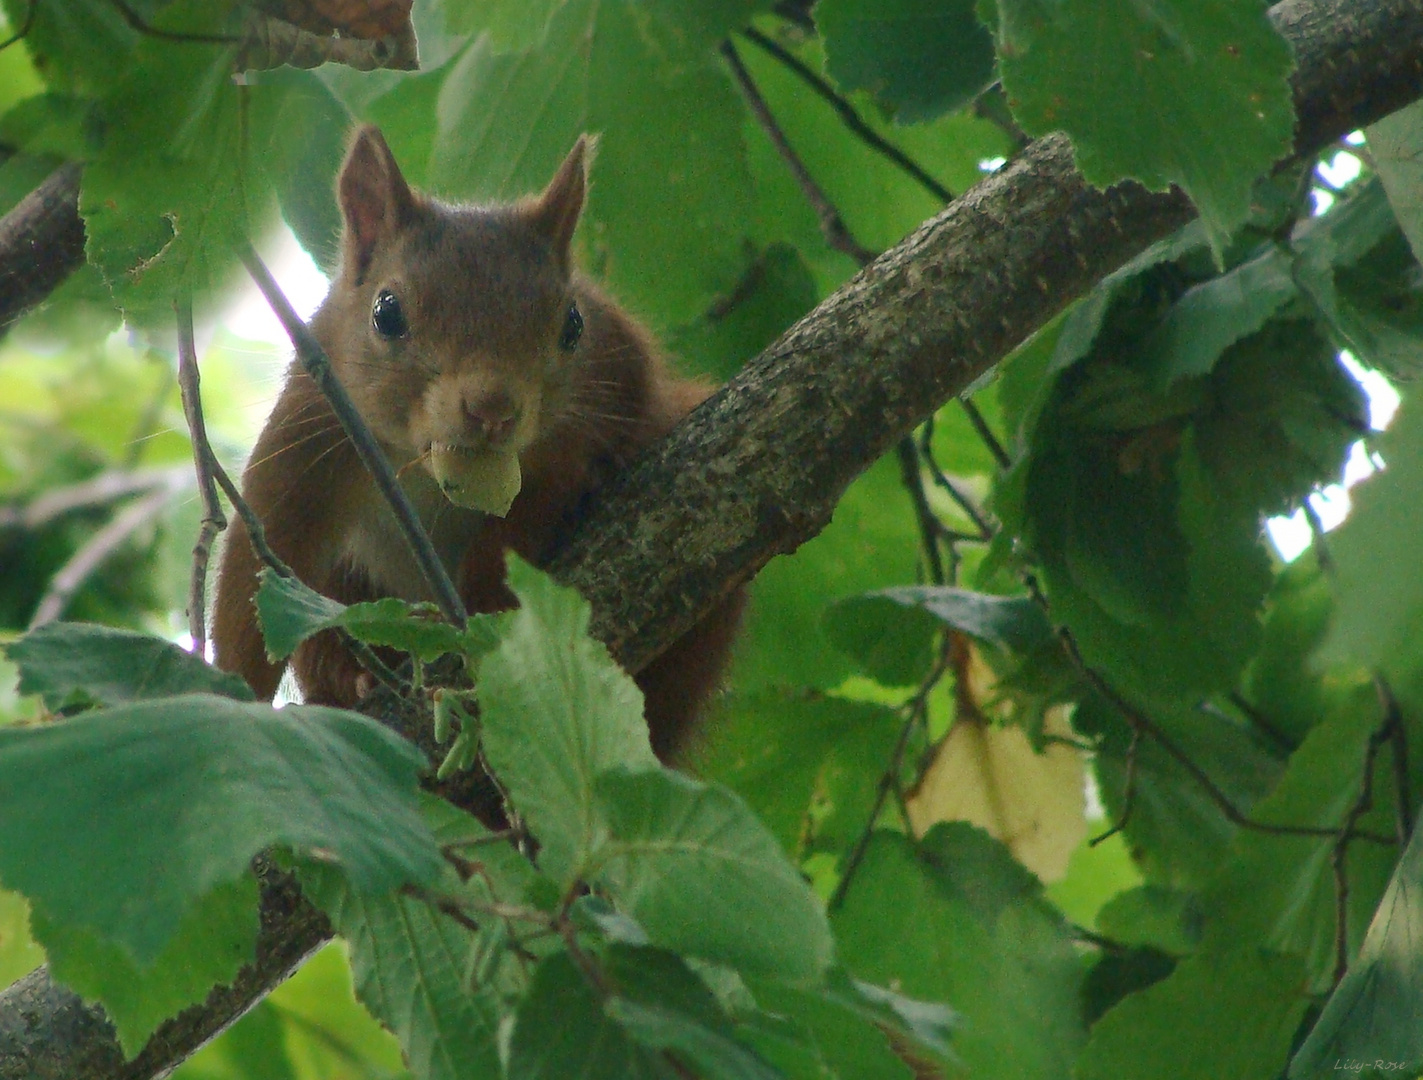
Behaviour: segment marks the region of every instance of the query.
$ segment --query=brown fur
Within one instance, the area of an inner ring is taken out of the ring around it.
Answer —
[[[590,143],[581,138],[543,194],[518,203],[478,208],[445,206],[409,189],[377,129],[364,127],[354,137],[337,185],[345,225],[341,270],[311,325],[340,378],[392,461],[472,611],[496,611],[515,604],[504,578],[504,552],[513,551],[535,564],[546,561],[592,491],[667,431],[711,391],[706,385],[670,374],[648,335],[594,285],[571,269],[570,243],[584,200]],[[306,583],[347,603],[389,595],[427,600],[427,589],[383,501],[312,380],[295,363],[244,475],[245,495],[263,521],[270,546]],[[728,656],[743,602],[739,593],[639,674],[654,748],[668,761],[684,747],[698,708],[715,688]],[[282,668],[267,661],[251,600],[260,566],[239,521],[230,532],[218,579],[212,635],[219,667],[240,673],[262,698],[274,694]],[[506,519],[493,518],[449,504],[423,464],[432,440],[477,449],[491,445],[519,452],[524,484]],[[340,641],[328,633],[305,643],[292,660],[297,681],[308,701],[349,706],[356,699],[359,670]],[[407,335],[390,341],[372,328],[372,305],[383,289],[396,294],[409,325]],[[558,345],[571,302],[585,321],[582,337],[572,351]]]

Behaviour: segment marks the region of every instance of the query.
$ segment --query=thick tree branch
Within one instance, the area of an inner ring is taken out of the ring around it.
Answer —
[[[792,551],[825,527],[844,489],[877,458],[1101,278],[1190,219],[1194,211],[1181,192],[1152,193],[1131,182],[1100,192],[1081,180],[1065,137],[1051,136],[1036,141],[1003,170],[989,177],[864,270],[777,341],[606,493],[550,569],[585,594],[595,609],[593,631],[629,669],[638,670],[774,556]],[[1423,7],[1414,0],[1368,3],[1333,0],[1286,0],[1270,11],[1297,57],[1295,155],[1308,155],[1416,98],[1423,87]]]
[[[32,307],[43,300],[84,261],[85,232],[78,211],[80,165],[67,164],[53,173],[0,220],[0,333]]]
[[[1089,189],[1075,172],[1065,139],[1045,138],[865,270],[771,347],[608,494],[555,563],[558,574],[584,590],[598,611],[595,628],[628,666],[639,667],[775,554],[791,551],[823,527],[842,491],[873,460],[1101,277],[1191,218],[1191,208],[1179,193],[1151,194],[1131,184],[1103,193]],[[280,981],[327,932],[307,904],[279,904],[280,891],[264,888],[264,931],[257,964],[244,970],[237,984],[165,1025],[137,1062],[121,1066],[111,1030],[100,1014],[36,973],[0,995],[0,1080],[105,1080],[156,1075],[189,1054]],[[1284,0],[1271,15],[1295,47],[1298,154],[1308,154],[1414,100],[1423,88],[1423,5],[1414,0]],[[0,276],[33,273],[33,254],[17,265],[0,244]],[[22,309],[0,307],[0,324]],[[14,231],[9,218],[0,223],[0,239]]]

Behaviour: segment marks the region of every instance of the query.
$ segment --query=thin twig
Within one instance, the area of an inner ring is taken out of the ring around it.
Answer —
[[[84,481],[51,490],[22,506],[0,506],[0,528],[19,528],[33,531],[70,512],[111,504],[134,495],[171,487],[190,475],[186,464],[156,468],[106,471]]]
[[[1241,828],[1268,834],[1286,836],[1307,836],[1337,838],[1340,828],[1272,824],[1253,820],[1239,810],[1201,767],[1187,754],[1148,716],[1129,702],[1094,669],[1085,663],[1069,630],[1059,627],[1059,635],[1069,659],[1086,680],[1121,713],[1131,727],[1143,730],[1190,776],[1230,822]],[[1378,843],[1392,846],[1397,838],[1359,830],[1352,835]]]
[[[33,26],[39,0],[29,0],[25,18],[19,30],[13,35],[0,44],[0,51],[5,50],[28,35]]]
[[[928,698],[950,666],[952,635],[945,635],[944,644],[936,664],[914,695],[904,706],[905,718],[888,763],[877,784],[875,798],[865,824],[848,856],[839,881],[826,906],[833,912],[842,905],[854,876],[868,848],[877,822],[889,795],[898,784],[904,756],[911,734],[923,720],[927,709]]]
[[[1371,734],[1367,743],[1360,791],[1339,829],[1331,853],[1331,865],[1335,882],[1336,904],[1335,965],[1332,984],[1337,987],[1347,971],[1348,961],[1348,908],[1349,888],[1347,870],[1348,847],[1352,839],[1360,834],[1354,831],[1355,824],[1372,806],[1373,776],[1378,750],[1389,737],[1390,719],[1386,718],[1382,726]]]
[[[860,245],[846,227],[838,211],[826,196],[789,143],[730,40],[723,40],[720,50],[757,121],[782,158],[817,215],[822,233],[831,247],[846,254],[863,267],[873,261],[879,254]]]
[[[1376,689],[1384,715],[1384,729],[1392,745],[1392,758],[1395,794],[1395,815],[1400,846],[1407,845],[1413,830],[1413,812],[1409,772],[1407,734],[1401,707],[1387,679],[1380,673],[1375,676]]]
[[[1306,497],[1302,504],[1303,511],[1311,532],[1316,560],[1321,571],[1331,576],[1336,568],[1326,540],[1326,531],[1319,515],[1310,498]]]
[[[779,62],[798,77],[815,93],[830,105],[846,127],[869,147],[894,164],[940,201],[947,204],[955,198],[954,194],[902,151],[877,133],[863,120],[848,99],[841,95],[821,76],[780,44],[751,26],[747,26],[740,33]]]
[[[123,0],[109,0],[129,26],[136,32],[162,40],[174,42],[202,44],[238,44],[243,40],[239,37],[223,34],[205,34],[171,31],[156,27],[148,23],[132,8]]]
[[[907,436],[898,442],[896,449],[900,464],[902,480],[911,500],[920,532],[921,542],[927,561],[931,584],[942,586],[945,582],[944,570],[939,548],[941,525],[930,507],[924,490],[922,474],[919,458],[912,436]]]
[[[202,451],[215,481],[227,497],[246,528],[249,542],[260,560],[280,577],[298,580],[297,575],[269,546],[262,522],[215,456],[209,444]],[[360,666],[382,684],[402,697],[408,689],[406,683],[382,661],[371,647],[342,628],[337,628],[337,632]]]
[[[1007,471],[1011,466],[1012,460],[978,408],[968,396],[960,396],[957,400],[974,429],[994,459],[1000,470]]]
[[[1095,847],[1126,828],[1134,809],[1137,790],[1137,767],[1142,728],[1133,725],[1132,734],[1125,760],[1125,773],[1123,802],[1121,811],[1116,822],[1107,830],[1089,841],[1089,847]]]
[[[975,505],[973,501],[954,484],[939,466],[933,456],[931,442],[932,428],[926,424],[920,442],[921,455],[933,481],[939,487],[957,504],[980,532],[978,539],[984,542],[991,540],[996,530],[985,514]]]
[[[194,339],[191,301],[187,296],[174,304],[177,321],[179,362],[178,375],[184,412],[188,423],[199,492],[203,506],[203,516],[193,554],[188,603],[189,633],[193,640],[193,652],[199,656],[206,655],[205,604],[207,572],[212,546],[217,536],[228,525],[218,495],[211,465],[212,451],[206,433],[200,393],[200,380]]]
[[[66,564],[54,575],[31,620],[28,629],[33,630],[60,618],[75,594],[92,573],[120,548],[123,543],[152,520],[173,497],[188,485],[186,472],[181,482],[158,488],[130,505],[116,515],[73,554]]]
[[[324,394],[362,461],[390,506],[440,609],[447,619],[460,627],[467,621],[466,609],[428,535],[377,441],[332,369],[329,359],[318,342],[298,316],[254,249],[248,243],[241,252],[242,260],[292,341],[302,365]]]
[[[1299,741],[1291,738],[1281,729],[1261,710],[1248,701],[1238,690],[1232,690],[1227,696],[1228,700],[1256,727],[1270,739],[1281,750],[1291,754],[1298,747]]]

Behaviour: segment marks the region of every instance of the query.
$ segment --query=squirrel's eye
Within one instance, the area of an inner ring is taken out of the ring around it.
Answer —
[[[377,296],[372,309],[372,324],[377,333],[388,339],[403,337],[408,331],[407,321],[398,298],[390,290],[382,290]]]
[[[584,328],[584,321],[575,302],[569,307],[559,341],[560,347],[567,352],[575,347],[581,336]]]

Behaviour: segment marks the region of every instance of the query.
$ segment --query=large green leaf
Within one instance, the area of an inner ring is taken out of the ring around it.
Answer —
[[[810,983],[823,976],[832,959],[833,945],[823,908],[770,833],[733,794],[666,770],[636,773],[613,769],[598,777],[597,792],[609,835],[589,859],[619,907],[638,921],[654,944],[751,973]]]
[[[1038,885],[1001,845],[970,826],[960,824],[936,826],[919,849],[905,837],[880,831],[874,835],[834,923],[845,964],[852,972],[915,997],[950,1003],[963,1018],[952,1047],[970,1073],[1021,1080],[1067,1076],[1085,1036],[1078,995],[1083,973],[1064,923],[1042,897]]]
[[[998,47],[1002,79],[1017,119],[1031,135],[1064,129],[1074,140],[1078,165],[1089,181],[1104,186],[1130,176],[1157,190],[1177,182],[1194,200],[1217,251],[1249,213],[1252,182],[1291,149],[1293,116],[1288,79],[1293,63],[1288,48],[1256,0],[1071,0],[1051,4],[1027,0],[998,0]]]
[[[1154,1080],[1167,1075],[1180,1080],[1219,1080],[1223,1077],[1277,1077],[1287,1060],[1292,1038],[1309,1002],[1302,992],[1301,966],[1296,959],[1248,949],[1225,953],[1209,953],[1184,959],[1170,977],[1141,992],[1127,997],[1096,1024],[1073,1074],[1083,1080]]]
[[[605,647],[588,637],[589,605],[572,589],[562,588],[528,565],[512,559],[510,581],[522,607],[510,617],[502,644],[482,662],[479,691],[483,748],[489,764],[540,842],[539,864],[552,876],[562,880],[576,873],[595,840],[600,815],[595,802],[595,777],[611,768],[657,769],[650,746],[638,688],[609,656]]]
[[[334,926],[350,945],[352,976],[358,1000],[398,1038],[412,1073],[421,1080],[499,1080],[502,1076],[496,1044],[499,1015],[496,1000],[487,987],[469,985],[477,941],[468,929],[422,900],[397,894],[360,895],[326,867],[306,866],[301,875],[303,890],[330,915]]]
[[[1423,103],[1415,102],[1370,126],[1366,131],[1368,148],[1391,207],[1411,245],[1416,259],[1423,250]]]
[[[2,648],[6,657],[20,668],[20,693],[40,693],[52,711],[73,700],[113,705],[186,693],[210,692],[241,701],[252,701],[252,692],[239,677],[216,670],[198,657],[165,640],[131,631],[85,623],[54,623],[37,629]]]
[[[1423,638],[1423,576],[1417,572],[1417,542],[1423,526],[1423,406],[1414,398],[1403,407],[1379,445],[1388,467],[1353,489],[1354,508],[1348,520],[1329,540],[1336,569],[1334,618],[1322,654],[1326,660],[1350,662],[1369,670],[1382,670],[1397,682],[1405,682],[1420,666],[1421,658],[1414,644]]]
[[[769,691],[754,695],[730,694],[721,700],[704,745],[696,754],[696,773],[732,787],[746,802],[787,851],[795,856],[805,849],[840,852],[846,849],[869,816],[878,780],[888,765],[902,719],[884,706],[815,694],[797,695]]]
[[[125,1054],[133,1057],[162,1022],[190,1005],[203,1002],[212,986],[229,983],[245,963],[252,961],[259,927],[258,893],[254,876],[244,874],[207,892],[184,916],[174,935],[152,964],[140,967],[122,948],[81,927],[53,922],[39,907],[32,912],[31,926],[37,940],[44,946],[52,975],[87,999],[99,1001],[115,1027]]]
[[[972,0],[824,0],[815,7],[815,23],[825,43],[828,71],[844,90],[867,89],[892,108],[898,121],[907,123],[931,118],[964,105],[987,86],[995,74],[993,40],[976,18]]]
[[[141,967],[151,966],[178,931],[182,919],[211,889],[240,877],[257,851],[276,844],[333,861],[363,894],[430,880],[443,866],[428,830],[415,811],[416,776],[424,763],[418,751],[374,722],[351,712],[315,707],[273,708],[205,695],[187,695],[108,709],[42,727],[0,730],[0,819],[7,823],[0,844],[0,881],[30,897],[56,923],[80,927],[121,948]]]
[[[713,995],[678,956],[656,949],[613,946],[603,955],[590,958],[604,984],[596,986],[566,952],[550,957],[540,966],[527,997],[519,1005],[509,1045],[509,1078],[613,1078],[680,1075],[667,1059],[668,1055],[693,1066],[698,1076],[713,1080],[773,1080],[781,1075],[733,1037],[733,1026]]]

